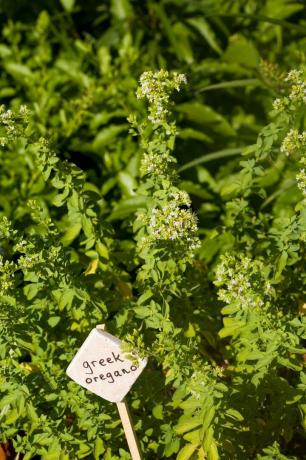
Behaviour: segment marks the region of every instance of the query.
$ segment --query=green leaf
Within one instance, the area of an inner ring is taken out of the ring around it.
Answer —
[[[32,79],[33,75],[31,69],[24,65],[19,63],[13,62],[9,62],[5,64],[5,68],[7,72],[13,76],[13,77],[22,81],[24,81],[24,79]]]
[[[71,225],[67,230],[61,240],[62,244],[65,246],[69,246],[79,235],[82,227],[80,223],[76,223],[76,224]]]
[[[193,139],[198,140],[204,142],[210,143],[212,142],[212,138],[200,131],[196,130],[192,128],[182,128],[184,129],[180,129],[178,133],[178,137],[184,139]]]
[[[206,412],[204,417],[202,423],[201,431],[204,433],[208,428],[212,422],[214,418],[215,414],[215,409],[214,407],[210,407]]]
[[[105,452],[105,450],[103,440],[99,437],[97,437],[94,444],[94,448],[93,455],[95,460],[98,460],[102,457],[99,456]]]
[[[196,17],[198,18],[189,18],[187,21],[190,25],[196,29],[204,38],[213,50],[220,54],[222,53],[222,51],[217,40],[214,32],[211,28],[209,24],[205,19],[201,17]]]
[[[59,290],[59,291],[56,295],[54,290],[53,292],[56,296],[58,301],[59,309],[62,310],[66,307],[70,307],[72,305],[73,299],[75,295],[75,291],[72,289],[67,288],[69,289]],[[58,293],[60,295],[57,297]]]
[[[242,321],[238,321],[236,320],[233,324],[229,325],[225,325],[225,327],[219,331],[218,335],[219,333],[220,338],[225,338],[230,336],[234,336],[238,334],[245,325],[246,324]],[[226,319],[230,319],[228,318],[224,318],[224,322]]]
[[[221,150],[214,152],[208,153],[185,164],[181,167],[179,169],[180,172],[201,164],[216,160],[221,158],[225,158],[233,156],[240,155],[242,151],[242,150],[238,148],[233,148],[235,149],[227,149]]]
[[[179,22],[172,26],[172,32],[174,35],[176,41],[179,45],[177,52],[179,59],[187,63],[187,64],[191,64],[194,60],[193,54],[193,50],[189,38],[189,30],[183,23]]]
[[[175,430],[178,434],[182,434],[186,432],[190,431],[199,426],[202,424],[202,418],[199,416],[190,417],[190,415],[182,415],[179,420],[176,426],[175,425]]]
[[[191,181],[182,181],[180,184],[180,188],[184,190],[190,194],[201,198],[207,200],[211,199],[212,198],[212,194],[207,191],[204,187],[198,184],[195,184]]]
[[[62,460],[61,455],[61,450],[58,446],[58,448],[52,449],[50,449],[50,452],[43,454],[42,459],[43,460]]]
[[[138,317],[142,319],[149,317],[152,313],[151,308],[147,306],[144,306],[140,307],[134,307],[134,311],[137,316]]]
[[[108,127],[104,128],[98,132],[93,141],[93,147],[94,151],[100,152],[102,148],[106,146],[108,144],[114,141],[117,136],[122,132],[127,130],[128,125],[124,124],[120,125],[109,125]]]
[[[53,328],[60,322],[61,318],[60,316],[53,316],[48,318],[48,324]]]
[[[201,125],[208,126],[213,130],[226,136],[234,136],[236,133],[227,120],[220,114],[216,112],[209,106],[203,104],[199,102],[187,102],[182,104],[177,105],[175,109],[185,115],[187,119]]]
[[[164,10],[163,4],[160,1],[159,3],[155,2],[152,6],[160,22],[175,53],[178,59],[181,60],[185,58],[182,54],[180,46],[180,38],[173,30],[173,25],[170,21],[168,16]],[[187,46],[187,57],[189,60],[190,56],[188,50],[188,44]],[[185,44],[185,53],[186,51],[186,42]]]
[[[6,58],[12,54],[12,50],[7,46],[5,44],[1,43],[0,46],[0,57],[5,59]]]
[[[119,220],[123,219],[137,211],[139,208],[143,208],[146,207],[147,201],[148,201],[146,197],[142,196],[135,196],[135,197],[123,200],[116,205],[113,211],[109,217],[109,221]]]
[[[61,3],[64,8],[67,12],[71,12],[73,9],[75,4],[75,0],[60,0]]]
[[[221,309],[221,313],[224,315],[230,315],[234,313],[235,313],[241,309],[241,307],[238,302],[235,304],[231,304],[227,305]]]
[[[266,5],[264,11],[267,16],[271,16],[272,18],[285,19],[298,12],[303,10],[305,8],[302,4],[295,2],[287,2],[287,0],[269,0]]]
[[[244,418],[240,413],[239,411],[229,408],[226,412],[227,415],[235,420],[239,421],[243,421],[244,419]]]
[[[32,300],[37,294],[39,291],[40,286],[41,288],[41,284],[39,283],[30,283],[24,286],[24,293],[26,296],[28,300]]]
[[[111,11],[115,18],[122,20],[120,21],[126,20],[132,16],[133,12],[131,5],[129,0],[112,0],[111,3]]]
[[[144,303],[153,296],[153,295],[152,291],[148,289],[148,290],[145,291],[138,299],[138,300],[137,304],[140,305]]]
[[[299,363],[295,362],[294,363],[292,359],[282,358],[284,357],[279,357],[277,358],[279,363],[280,364],[285,367],[294,371],[298,372],[302,370],[302,365]]]
[[[246,79],[240,79],[228,81],[225,81],[207,86],[198,90],[200,92],[201,92],[224,89],[239,88],[247,86],[257,86],[262,84],[260,80],[255,78],[250,78]]]
[[[219,456],[217,446],[214,440],[212,440],[212,442],[208,450],[208,460],[219,460]]]
[[[177,458],[177,460],[189,460],[193,454],[196,450],[198,446],[195,444],[186,444],[179,452]]]
[[[260,59],[259,54],[253,42],[249,41],[244,37],[238,34],[233,36],[232,36],[228,47],[223,56],[226,61],[238,63],[244,67],[254,68],[258,66]]]
[[[200,438],[200,429],[195,429],[197,430],[194,430],[185,434],[184,435],[183,437],[184,439],[192,444],[200,444],[201,439]]]
[[[135,195],[135,191],[137,187],[137,184],[134,178],[126,171],[121,171],[118,175],[118,182],[124,195],[130,197],[128,196],[133,196]]]
[[[94,233],[94,229],[93,224],[91,219],[84,214],[82,214],[81,217],[81,222],[82,228],[87,238],[90,238]]]
[[[159,420],[163,420],[164,417],[163,412],[163,408],[162,404],[159,404],[153,407],[152,413],[155,418]]]
[[[288,258],[288,254],[286,251],[282,251],[282,252],[278,259],[276,271],[275,275],[275,279],[278,279],[283,271],[287,264]]]
[[[204,449],[207,453],[210,449],[211,445],[213,441],[214,430],[213,430],[212,426],[209,426],[209,427],[206,431],[204,435],[203,444]]]
[[[26,407],[27,413],[28,416],[31,421],[34,422],[34,423],[39,422],[39,417],[36,410],[35,409],[32,403],[27,403]]]
[[[59,207],[63,206],[66,201],[69,194],[69,188],[65,189],[63,193],[59,194],[58,194],[54,197],[53,202],[54,206]]]
[[[101,257],[108,260],[109,258],[109,252],[107,246],[100,241],[97,241],[96,244],[96,249],[98,253],[100,256]]]

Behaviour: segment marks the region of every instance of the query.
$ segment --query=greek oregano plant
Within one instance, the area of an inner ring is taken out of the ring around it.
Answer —
[[[110,330],[124,340],[127,352],[135,349],[149,357],[149,364],[129,396],[145,459],[167,458],[180,460],[255,459],[300,459],[305,437],[306,404],[305,347],[305,239],[306,229],[305,190],[305,85],[301,73],[292,70],[284,81],[271,113],[272,121],[260,133],[256,144],[247,148],[235,174],[235,180],[222,196],[216,185],[211,202],[218,201],[221,213],[210,232],[201,229],[190,198],[178,174],[175,145],[178,129],[172,112],[173,98],[187,83],[185,75],[161,70],[142,74],[137,92],[139,112],[131,114],[129,146],[134,145],[139,174],[130,189],[136,214],[126,213],[118,225],[102,185],[89,180],[83,170],[65,158],[54,142],[38,135],[32,115],[23,105],[16,111],[0,109],[0,139],[1,253],[0,412],[1,442],[10,442],[28,460],[39,454],[43,460],[65,460],[78,458],[116,460],[130,458],[114,406],[81,389],[66,377],[65,369],[91,328],[105,321]]]

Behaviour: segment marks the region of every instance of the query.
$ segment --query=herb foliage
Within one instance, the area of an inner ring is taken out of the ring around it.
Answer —
[[[224,459],[303,459],[306,419],[305,322],[306,159],[304,49],[305,8],[303,2],[282,0],[241,1],[149,1],[142,4],[126,0],[106,2],[49,1],[30,10],[22,0],[0,4],[0,20],[2,29],[0,95],[3,102],[0,113],[0,286],[1,304],[0,361],[0,441],[28,460],[40,456],[43,460],[94,459],[130,459],[116,408],[79,387],[65,375],[66,367],[92,327],[105,321],[109,330],[124,340],[126,347],[149,357],[149,365],[128,395],[145,459],[209,460]]]

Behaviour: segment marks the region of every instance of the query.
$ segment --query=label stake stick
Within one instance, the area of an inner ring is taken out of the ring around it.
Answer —
[[[131,416],[126,399],[125,397],[122,401],[116,403],[121,420],[130,452],[133,460],[143,460],[141,453],[139,444],[134,428]],[[104,324],[96,326],[99,330],[105,330],[105,325]]]
[[[126,400],[125,398],[122,402],[115,403],[117,404],[118,411],[121,419],[129,449],[133,460],[143,460],[141,453],[140,448],[131,417]]]

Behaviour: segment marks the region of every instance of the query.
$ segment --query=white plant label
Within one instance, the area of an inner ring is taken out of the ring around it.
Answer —
[[[147,359],[138,359],[137,363],[130,361],[124,354],[121,349],[121,341],[112,335],[100,329],[95,328],[90,333],[85,341],[71,362],[66,371],[67,375],[78,384],[101,397],[111,402],[118,402],[122,401],[143,370],[147,363]]]

